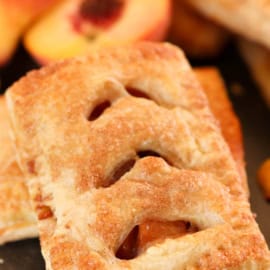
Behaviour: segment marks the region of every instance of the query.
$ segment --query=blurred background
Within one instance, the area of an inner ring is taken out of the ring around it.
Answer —
[[[263,234],[270,246],[270,210],[269,197],[265,196],[258,182],[258,171],[263,162],[270,157],[270,115],[269,111],[270,101],[270,38],[262,38],[265,34],[256,29],[250,18],[239,12],[239,7],[229,10],[224,9],[225,17],[219,16],[219,10],[218,1],[207,0],[207,6],[218,8],[213,13],[202,8],[199,1],[193,0],[95,0],[49,0],[22,0],[2,0],[0,4],[0,31],[1,35],[0,52],[0,91],[3,95],[7,88],[29,71],[58,60],[94,53],[96,49],[102,46],[114,46],[129,42],[136,42],[141,40],[168,41],[183,49],[193,67],[214,66],[218,68],[225,82],[232,105],[241,122],[244,142],[245,159],[249,185],[251,192],[251,205]],[[40,252],[38,240],[26,240],[18,242],[10,243],[0,247],[0,258],[5,258],[5,267],[0,264],[0,269],[10,270],[17,269],[43,269],[44,265]],[[267,22],[264,31],[270,33],[270,13],[265,13],[262,6],[257,4],[240,8],[255,9],[259,18],[263,12]],[[234,22],[230,17],[237,17],[239,21]]]

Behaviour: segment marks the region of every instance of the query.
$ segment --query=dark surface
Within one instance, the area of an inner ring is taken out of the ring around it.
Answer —
[[[195,65],[218,65],[224,77],[236,112],[241,120],[243,131],[246,156],[248,180],[251,192],[251,203],[253,212],[257,214],[257,220],[269,246],[270,244],[270,204],[264,199],[261,191],[256,182],[256,172],[263,160],[270,156],[270,112],[266,107],[256,87],[250,78],[249,74],[244,64],[241,60],[233,46],[228,46],[224,53],[217,59],[205,62],[194,62]],[[27,240],[19,242],[8,244],[0,248],[0,258],[4,259],[4,264],[0,264],[0,270],[44,270],[44,264],[40,252],[39,244],[38,240]],[[37,67],[37,66],[25,52],[20,48],[12,61],[6,68],[1,70],[1,93],[28,70]],[[239,94],[239,87],[242,91]]]

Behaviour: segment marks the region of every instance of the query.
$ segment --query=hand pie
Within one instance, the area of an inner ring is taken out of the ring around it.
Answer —
[[[169,40],[181,47],[189,57],[196,58],[200,58],[213,57],[217,55],[221,52],[228,40],[228,34],[226,30],[203,16],[186,1],[188,0],[174,0],[173,3],[172,15],[172,19],[169,31]]]
[[[240,52],[244,60],[247,64],[250,71],[255,81],[258,85],[261,91],[261,93],[265,100],[266,104],[270,107],[270,79],[269,75],[270,65],[270,50],[258,44],[244,40],[239,40],[238,44],[239,48],[239,52]]]
[[[234,161],[210,110],[205,96],[180,50],[167,44],[139,43],[116,48],[101,50],[89,57],[63,61],[32,72],[11,87],[6,95],[20,162],[26,175],[31,198],[37,214],[42,249],[47,269],[264,269],[269,269],[269,251],[250,210],[246,192]],[[147,221],[184,222],[194,229],[188,235],[165,239],[160,243],[151,245],[132,260],[122,260],[116,257],[117,251],[130,232],[137,226]]]
[[[256,41],[270,48],[270,2],[265,0],[245,0],[241,1],[237,0],[203,0],[205,1],[197,0],[186,0],[191,4],[198,10],[202,12],[204,15],[226,27],[234,32],[242,35],[251,40]]]
[[[10,128],[8,122],[8,115],[3,95],[0,98],[0,131],[0,165],[1,163],[0,172],[0,244],[10,241],[18,240],[23,238],[36,237],[38,233],[36,226],[36,220],[35,215],[31,207],[28,192],[24,182],[24,179],[15,159],[15,149],[9,136]]]
[[[10,130],[7,119],[7,111],[4,102],[4,97],[1,97],[0,102],[1,117],[0,121],[1,129],[0,151],[2,168],[0,177],[1,179],[0,186],[1,190],[0,201],[0,214],[2,223],[0,237],[0,243],[34,237],[38,235],[34,213],[28,202],[30,200],[23,178],[22,174],[15,160],[15,152],[9,136]],[[222,133],[227,143],[238,166],[239,172],[242,176],[243,182],[243,186],[246,187],[246,178],[244,168],[243,150],[241,132],[238,120],[232,109],[223,84],[222,79],[218,72],[215,68],[195,68],[194,70],[203,87],[203,89],[206,94],[211,108],[220,125]],[[147,222],[140,226],[138,231],[139,243],[134,242],[131,234],[118,251],[118,255],[124,257],[130,257],[136,249],[136,244],[138,250],[144,249],[151,242],[157,239],[159,240],[170,235],[171,236],[174,231],[178,236],[182,228],[182,233],[186,233],[186,224],[182,223],[182,227],[177,224],[154,222]],[[151,230],[147,229],[151,225]]]

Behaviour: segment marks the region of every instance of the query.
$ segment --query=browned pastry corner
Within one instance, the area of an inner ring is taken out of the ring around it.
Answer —
[[[173,0],[173,10],[171,24],[169,31],[169,40],[181,47],[189,57],[196,58],[204,58],[217,56],[221,52],[228,40],[228,33],[225,29],[208,19],[204,17],[196,10],[185,0]]]
[[[8,122],[8,114],[3,95],[0,98],[0,173],[0,244],[10,241],[18,240],[23,238],[36,237],[38,233],[36,226],[36,219],[30,205],[29,195],[24,182],[24,179],[15,159],[15,149],[9,136],[10,128]]]
[[[269,74],[270,66],[270,50],[265,47],[261,46],[258,44],[244,40],[238,40],[239,51],[247,65],[249,69],[251,74],[258,86],[265,101],[270,109],[270,78]]]
[[[20,162],[25,173],[30,194],[38,219],[42,250],[48,269],[241,269],[269,269],[269,251],[250,210],[246,192],[231,153],[209,108],[207,100],[189,65],[180,50],[170,44],[139,43],[111,49],[101,50],[92,56],[63,61],[30,73],[10,88],[6,95],[15,140]],[[185,222],[189,225],[190,235],[164,239],[161,243],[153,244],[132,260],[122,260],[116,257],[118,249],[132,230],[147,221]]]
[[[245,0],[241,1],[231,0],[186,0],[199,11],[214,21],[219,23],[236,33],[240,34],[248,39],[252,40],[264,45],[270,49],[270,2],[267,0]]]

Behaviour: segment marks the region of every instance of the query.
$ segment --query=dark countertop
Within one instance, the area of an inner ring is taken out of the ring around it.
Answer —
[[[249,185],[251,192],[251,204],[253,212],[257,214],[257,221],[269,245],[270,245],[270,205],[264,198],[256,180],[256,173],[261,163],[268,157],[270,157],[270,113],[259,94],[258,90],[251,79],[246,67],[233,46],[229,45],[224,52],[219,58],[206,61],[192,62],[195,65],[217,65],[220,69],[223,75],[229,91],[230,96],[237,114],[241,120],[244,138],[244,144],[246,156],[247,170]],[[8,244],[4,246],[0,247],[0,258],[4,259],[4,264],[0,264],[0,270],[44,270],[44,263],[40,252],[39,241],[36,239],[32,239]],[[0,92],[3,93],[6,88],[29,70],[38,67],[25,52],[22,48],[19,48],[14,58],[9,65],[0,71],[1,81],[1,88]],[[241,90],[241,95],[236,94],[236,90]]]

